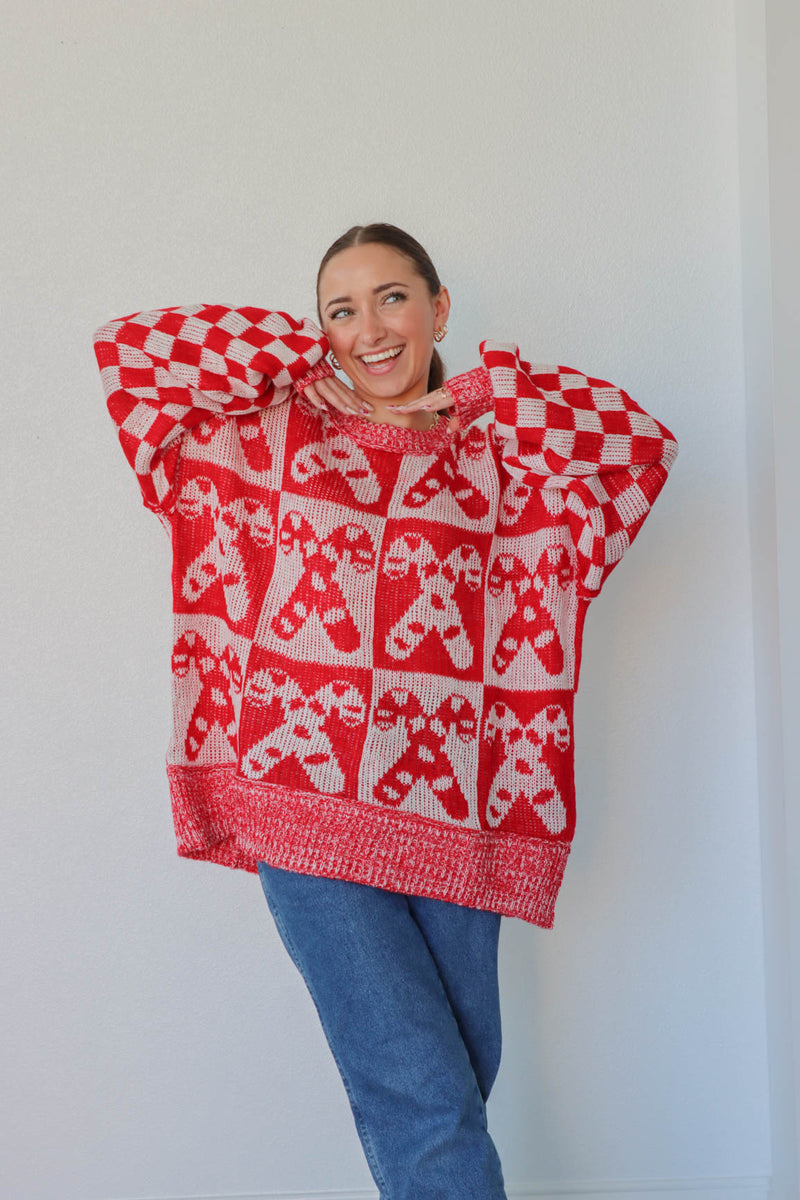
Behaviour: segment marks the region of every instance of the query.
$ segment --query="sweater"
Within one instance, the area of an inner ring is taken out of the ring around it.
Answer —
[[[259,860],[296,872],[333,877],[490,910],[550,929],[576,825],[573,713],[586,611],[640,530],[678,453],[674,435],[619,388],[567,366],[529,364],[514,343],[483,340],[477,367],[445,380],[461,428],[450,428],[451,408],[428,431],[413,430],[313,406],[302,390],[311,381],[333,374],[326,335],[312,321],[257,307],[198,304],[137,313],[109,321],[94,332],[94,349],[110,414],[143,498],[171,538],[173,630],[171,662],[173,731],[165,757],[178,855],[254,872]]]

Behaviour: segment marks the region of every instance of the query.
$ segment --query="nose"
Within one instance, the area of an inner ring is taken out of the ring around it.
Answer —
[[[363,340],[369,344],[377,344],[383,337],[385,332],[385,328],[379,313],[375,312],[367,312],[364,317],[362,328],[362,334]]]

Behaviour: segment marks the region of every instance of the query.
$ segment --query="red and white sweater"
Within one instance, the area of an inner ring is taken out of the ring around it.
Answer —
[[[416,431],[314,408],[301,392],[307,382],[331,374],[326,335],[314,323],[262,308],[199,304],[138,313],[108,322],[94,333],[94,347],[112,419],[144,500],[171,535],[174,632],[172,659],[174,727],[166,758],[178,854],[255,872],[258,859],[301,873],[337,877],[490,910],[550,928],[575,828],[573,701],[578,684],[583,626],[588,606],[639,531],[678,453],[675,437],[620,389],[565,366],[529,364],[514,344],[483,340],[480,366],[446,381],[462,428],[450,430],[447,409],[432,430]],[[495,419],[485,430],[474,419],[490,409]]]

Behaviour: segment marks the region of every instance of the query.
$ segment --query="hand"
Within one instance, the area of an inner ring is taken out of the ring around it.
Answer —
[[[455,409],[455,399],[445,385],[421,397],[401,405],[386,405],[391,411],[404,413],[421,410],[426,411],[439,411],[449,408],[453,409],[448,421],[449,427],[452,432],[456,432],[460,427],[457,411]]]
[[[308,384],[303,389],[303,395],[309,398],[312,404],[319,409],[324,411],[329,404],[345,413],[353,413],[360,415],[373,411],[373,407],[365,401],[361,401],[354,391],[335,376],[329,376]]]
[[[323,410],[330,404],[345,413],[353,413],[360,416],[375,410],[367,401],[362,401],[351,388],[341,382],[337,377],[333,376],[324,378],[308,384],[303,388],[303,392],[318,409]],[[395,412],[430,411],[440,410],[454,406],[455,400],[444,386],[419,398],[402,405],[386,405],[388,409]],[[461,428],[455,410],[449,420],[450,431],[454,432]]]

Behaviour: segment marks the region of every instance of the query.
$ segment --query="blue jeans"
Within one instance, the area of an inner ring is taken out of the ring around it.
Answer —
[[[259,877],[281,940],[306,983],[346,1090],[360,1141],[382,1200],[506,1200],[501,1162],[488,1130],[485,1103],[500,1067],[501,1025],[497,966],[500,914],[426,897],[402,894],[346,880],[297,873],[258,862]]]

